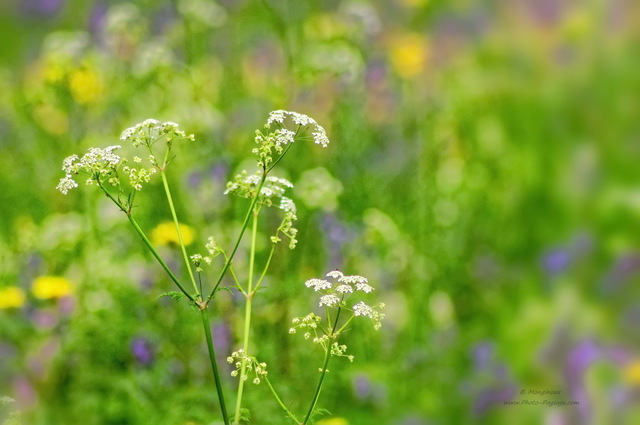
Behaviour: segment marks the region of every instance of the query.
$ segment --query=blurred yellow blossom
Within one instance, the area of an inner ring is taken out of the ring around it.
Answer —
[[[180,241],[174,222],[163,222],[153,229],[151,234],[152,240],[155,245],[167,245],[172,244],[179,245]],[[182,235],[182,239],[185,245],[190,245],[194,239],[194,232],[192,228],[184,224],[180,224],[180,232]]]
[[[33,281],[32,287],[32,291],[35,297],[42,299],[48,299],[61,298],[70,295],[73,291],[71,282],[67,278],[56,276],[40,276]]]
[[[74,70],[69,76],[69,86],[73,99],[80,104],[89,104],[94,102],[102,96],[103,88],[103,82],[99,75],[93,70],[86,68]]]
[[[623,372],[623,377],[625,381],[629,384],[636,386],[640,386],[640,360],[635,360],[624,367]]]
[[[9,286],[11,287],[0,288],[0,309],[17,308],[21,307],[25,302],[25,296],[24,291],[20,288],[13,286]]]
[[[392,37],[389,42],[389,50],[390,60],[398,75],[404,78],[410,78],[422,72],[426,66],[427,62],[428,44],[425,36],[415,33],[407,33]]]
[[[346,419],[339,417],[334,417],[332,418],[322,419],[315,424],[319,425],[349,425],[349,423]]]

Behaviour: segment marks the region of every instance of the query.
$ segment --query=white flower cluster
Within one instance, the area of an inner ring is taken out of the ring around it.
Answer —
[[[164,122],[154,119],[148,119],[132,127],[128,128],[121,133],[120,140],[123,142],[131,142],[134,147],[143,146],[150,148],[159,140],[164,139],[166,143],[170,143],[175,139],[180,139],[193,141],[195,139],[193,134],[187,136],[185,132],[179,129],[179,125],[170,121]]]
[[[248,175],[247,171],[243,170],[241,174],[236,175],[233,181],[227,182],[227,188],[223,194],[232,194],[251,199],[255,197],[262,178],[262,175],[260,171],[252,175]],[[287,188],[293,188],[293,184],[286,179],[272,176],[268,176],[260,190],[260,197],[259,202],[267,206],[271,206],[274,199],[282,199]]]
[[[325,332],[320,325],[321,318],[313,313],[310,313],[305,316],[292,319],[292,326],[289,330],[290,335],[298,332],[298,330],[304,331],[304,339],[309,340],[316,344],[321,344],[326,350],[326,344],[330,338]]]
[[[295,124],[301,127],[306,127],[310,126],[314,128],[312,134],[315,143],[319,144],[323,147],[327,147],[329,143],[325,129],[321,126],[312,118],[306,115],[295,112],[283,110],[277,110],[270,113],[265,127],[269,128],[274,122],[280,125],[284,125],[285,118],[289,116]]]
[[[282,221],[275,235],[271,237],[272,243],[277,243],[281,240],[278,235],[280,232],[289,239],[289,248],[294,249],[298,242],[296,238],[298,231],[297,229],[293,227],[293,223],[297,220],[297,209],[295,203],[289,198],[282,196],[279,208],[283,210],[284,216]]]
[[[325,277],[333,279],[334,282],[324,279],[313,278],[306,281],[305,286],[321,293],[319,300],[319,307],[347,307],[346,298],[359,291],[367,294],[372,292],[374,288],[368,284],[368,278],[357,275],[345,275],[338,270],[328,272]],[[378,311],[384,308],[384,304],[381,303],[374,308],[361,301],[352,306],[353,316],[357,317],[361,316],[370,318],[373,322],[375,329],[379,329],[384,315]]]
[[[270,237],[273,244],[281,241],[280,233],[289,239],[289,248],[294,249],[297,243],[296,237],[298,230],[292,226],[297,219],[297,209],[295,204],[292,199],[284,196],[286,189],[293,188],[293,184],[286,179],[272,176],[267,176],[264,183],[260,189],[258,202],[268,207],[276,205],[284,212],[284,217],[274,236]],[[233,194],[247,198],[252,199],[256,196],[263,176],[259,170],[256,174],[248,175],[245,169],[242,173],[237,175],[234,180],[227,183],[227,188],[223,194]],[[281,201],[277,204],[274,201],[279,199]]]
[[[223,252],[222,248],[217,243],[212,236],[209,236],[207,242],[205,246],[209,255],[205,256],[198,253],[190,256],[191,261],[196,267],[196,272],[202,272],[203,270],[201,266],[205,263],[208,265],[211,265],[214,258],[218,255]]]
[[[252,382],[257,385],[262,381],[260,380],[268,375],[267,364],[263,362],[258,362],[255,356],[251,356],[245,353],[244,349],[239,349],[238,351],[234,351],[231,356],[227,357],[227,362],[231,364],[235,364],[236,369],[231,372],[231,376],[237,377],[239,373],[241,377],[245,382],[248,378],[248,373],[253,372],[255,376]]]
[[[268,131],[266,135],[257,130],[255,140],[258,147],[252,151],[260,157],[259,165],[266,166],[273,162],[273,152],[280,156],[284,151],[285,147],[295,142],[296,138],[302,138],[304,133],[307,129],[311,128],[311,136],[315,143],[319,144],[323,147],[328,147],[329,141],[325,129],[321,126],[313,119],[306,115],[295,112],[279,110],[270,113],[265,127]],[[289,130],[285,126],[285,120],[288,116],[297,127],[296,131]],[[272,126],[278,126],[275,130],[271,131]]]
[[[85,182],[89,185],[96,181],[101,182],[107,182],[114,187],[120,184],[117,173],[117,169],[123,161],[121,157],[113,152],[122,147],[118,145],[102,148],[91,148],[80,158],[75,154],[64,159],[62,169],[65,173],[65,177],[61,179],[57,187],[63,194],[67,194],[69,190],[79,186],[72,176],[83,173],[89,177]]]

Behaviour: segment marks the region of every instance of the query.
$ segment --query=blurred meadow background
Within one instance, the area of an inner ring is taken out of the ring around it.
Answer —
[[[335,268],[368,277],[387,306],[383,330],[355,329],[347,344],[356,361],[334,361],[319,404],[330,411],[317,425],[411,425],[470,424],[571,425],[640,423],[640,246],[638,166],[640,155],[640,4],[632,0],[391,0],[387,1],[207,0],[139,1],[3,0],[0,10],[0,414],[5,424],[209,424],[220,416],[198,318],[187,305],[156,296],[174,288],[129,226],[125,216],[94,188],[82,187],[63,197],[56,189],[65,156],[118,143],[121,131],[149,117],[176,122],[197,141],[179,152],[170,178],[181,221],[193,231],[189,251],[198,251],[212,232],[227,247],[239,229],[246,204],[222,195],[227,181],[252,162],[253,135],[274,108],[307,113],[327,129],[331,143],[325,151],[297,144],[279,168],[295,185],[300,243],[295,251],[280,251],[256,306],[253,339],[285,398],[299,411],[312,392],[321,358],[287,334],[291,317],[306,313],[314,301],[302,283]],[[181,275],[179,254],[161,225],[172,218],[156,182],[141,197],[137,217]],[[220,362],[238,345],[242,311],[237,296],[221,295],[210,312]],[[264,386],[249,386],[246,396],[255,424],[283,424],[282,414]],[[574,407],[507,406],[506,401],[542,400],[579,401]],[[559,396],[529,396],[528,390],[561,391]],[[223,383],[231,398],[237,381],[228,374]],[[248,249],[242,244],[237,261],[242,265]]]

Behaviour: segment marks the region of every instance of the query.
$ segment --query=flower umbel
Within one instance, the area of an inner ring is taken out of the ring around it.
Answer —
[[[385,306],[381,303],[373,307],[362,301],[352,304],[348,302],[350,298],[357,296],[361,293],[368,294],[375,289],[368,284],[368,279],[358,275],[344,275],[339,269],[327,273],[325,279],[313,278],[306,281],[305,286],[320,293],[318,307],[325,307],[327,317],[326,328],[321,325],[322,319],[312,312],[306,316],[294,318],[289,333],[296,333],[300,330],[305,330],[304,337],[322,345],[324,349],[328,349],[327,342],[336,339],[349,323],[356,317],[367,317],[372,321],[374,329],[380,329],[384,314],[380,312]],[[334,342],[331,346],[331,355],[348,357],[351,362],[354,357],[345,355],[346,346]],[[334,309],[338,311],[334,314],[330,312]],[[342,322],[337,322],[340,317]]]
[[[310,139],[323,147],[328,147],[329,141],[325,129],[314,120],[306,115],[295,112],[282,110],[277,110],[270,113],[267,122],[264,127],[266,131],[266,134],[258,130],[256,132],[255,142],[259,146],[252,151],[259,156],[259,166],[264,167],[268,167],[274,160],[274,151],[276,156],[284,155],[286,149],[297,140],[301,140]],[[288,129],[286,125],[287,117],[295,127],[295,131]]]
[[[266,377],[268,374],[266,363],[258,361],[255,356],[248,355],[242,348],[237,351],[235,351],[227,358],[227,362],[235,365],[236,369],[231,372],[231,376],[235,377],[239,374],[245,382],[248,378],[248,372],[254,372],[254,379],[251,381],[256,385],[260,383],[262,378]],[[241,373],[244,366],[245,373]]]

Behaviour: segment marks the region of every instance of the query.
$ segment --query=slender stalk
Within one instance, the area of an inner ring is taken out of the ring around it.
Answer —
[[[258,200],[260,192],[263,186],[266,179],[267,173],[264,169],[262,178],[259,185],[256,193],[256,197],[253,199],[245,217],[240,233],[237,239],[234,247],[231,253],[227,258],[223,268],[220,273],[216,283],[213,288],[211,292],[204,302],[206,304],[208,304],[215,293],[231,263],[239,246],[240,242],[247,227],[250,219]]]
[[[280,406],[285,412],[296,424],[300,423],[296,417],[286,406],[282,401],[276,392],[274,388],[267,377],[262,378],[266,381],[273,395]]]
[[[323,382],[326,374],[327,370],[328,363],[331,356],[331,347],[332,346],[328,345],[325,352],[325,356],[320,378],[313,398],[310,406],[302,425],[306,425],[309,420],[312,413],[315,407],[321,391]],[[341,311],[341,307],[339,307],[330,336],[333,336],[337,326]]]
[[[147,247],[171,279],[178,287],[185,296],[193,303],[197,304],[196,299],[190,294],[187,291],[167,265],[153,246],[136,221],[131,214],[127,214],[128,219]]]
[[[255,257],[258,216],[258,210],[254,210],[253,215],[251,245],[250,256],[249,273],[247,287],[243,340],[243,347],[245,355],[248,353],[248,346],[249,342],[251,318],[253,291],[253,274],[255,263]],[[246,358],[242,361],[241,374],[238,389],[236,402],[235,419],[234,423],[239,425],[240,416],[240,412],[244,387],[244,383],[246,378]]]
[[[162,169],[161,173],[162,181],[174,222],[178,236],[185,266],[188,272],[191,281],[195,290],[196,294],[201,295],[197,285],[186,250],[185,246],[181,232],[179,223],[174,205],[165,172]]]
[[[229,425],[230,423],[224,399],[223,391],[216,359],[215,352],[212,340],[210,324],[206,313],[206,309],[200,309],[204,332],[206,337],[207,344],[211,367],[213,374],[224,423],[225,425]]]
[[[253,290],[254,293],[258,290],[265,276],[268,269],[275,250],[275,244],[272,244],[272,245],[267,261],[259,279],[254,289]]]

